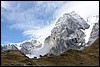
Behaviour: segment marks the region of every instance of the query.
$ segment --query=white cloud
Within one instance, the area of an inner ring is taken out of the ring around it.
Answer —
[[[70,1],[68,2],[61,7],[63,8],[61,8],[56,11],[56,15],[58,18],[62,16],[63,14],[67,12],[67,13],[73,11],[75,11],[77,13],[86,20],[87,17],[91,15],[94,15],[99,14],[99,1]],[[59,15],[59,13],[60,13],[60,14]]]
[[[54,24],[56,18],[55,13],[56,9],[57,9],[65,2],[61,1],[63,2],[52,1],[54,2],[50,1],[41,1],[33,2],[35,1],[29,2],[24,2],[26,1],[22,2],[16,1],[17,2],[12,1],[8,2],[10,1],[6,2],[2,2],[2,6],[0,7],[4,8],[2,10],[2,17],[3,17],[10,21],[9,23],[11,26],[10,25],[11,30],[13,28],[17,29],[22,30],[24,35],[28,35],[30,38],[35,36],[36,37],[42,37],[38,39],[44,38],[42,40],[49,35],[50,35],[51,29],[54,27],[51,27],[55,25]]]
[[[6,8],[7,6],[7,2],[5,1],[1,1],[1,7]]]
[[[34,38],[35,37],[38,41],[41,41],[42,43],[44,43],[44,39],[50,35],[51,35],[51,31],[53,28],[54,27],[54,24],[51,24],[52,25],[47,26],[37,30],[27,30],[27,31],[24,31],[24,33],[23,33],[24,35],[29,35],[30,36],[30,38]],[[36,37],[35,36],[36,36]]]

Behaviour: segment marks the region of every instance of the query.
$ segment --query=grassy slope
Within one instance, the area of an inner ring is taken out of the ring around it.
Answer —
[[[11,51],[4,53],[1,54],[1,65],[4,66],[15,66],[13,65],[20,66],[28,66],[26,65],[31,66],[31,65],[36,66],[99,66],[99,39],[97,39],[92,45],[84,49],[83,51],[71,50],[68,51],[59,56],[54,57],[56,56],[44,57],[43,57],[37,60],[38,59],[30,59],[26,57],[26,56],[19,51]]]

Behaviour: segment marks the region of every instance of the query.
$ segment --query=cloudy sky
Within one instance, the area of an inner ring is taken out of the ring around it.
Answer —
[[[42,41],[49,35],[50,35],[51,30],[54,26],[54,25],[58,18],[62,16],[63,14],[67,12],[74,11],[80,15],[85,19],[86,19],[86,17],[90,15],[94,15],[99,13],[99,1],[88,1],[84,2],[80,1],[75,2],[73,1],[51,1],[53,2],[49,1],[1,1],[1,43],[3,44],[12,43],[21,42],[25,40],[27,40],[31,38],[38,39],[38,40],[42,40]]]

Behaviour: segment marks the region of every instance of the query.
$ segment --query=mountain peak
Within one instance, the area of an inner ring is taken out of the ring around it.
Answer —
[[[86,31],[87,28],[89,30],[91,26],[86,22],[88,21],[86,21],[79,15],[73,11],[69,13],[65,13],[62,18],[61,16],[56,23],[55,26],[51,31],[51,35],[48,39],[47,37],[47,40],[52,42],[54,46],[51,48],[49,53],[47,54],[59,55],[66,51],[70,49],[81,50],[85,47],[86,43],[85,40],[87,39],[85,37],[88,35],[83,31]],[[47,44],[52,44],[48,42]],[[90,31],[89,31],[90,33],[92,32]]]

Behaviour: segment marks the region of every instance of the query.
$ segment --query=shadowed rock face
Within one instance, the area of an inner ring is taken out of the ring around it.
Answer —
[[[48,37],[50,38],[46,38],[48,39],[44,41],[50,41],[47,43],[51,45],[50,40],[54,46],[53,46],[48,54],[52,54],[57,55],[62,54],[60,53],[64,52],[69,49],[73,49],[80,50],[85,43],[85,39],[84,36],[85,38],[85,33],[80,29],[83,29],[84,30],[89,28],[89,24],[85,23],[87,22],[77,14],[74,12],[70,12],[72,13],[67,13],[63,15],[64,16],[59,19],[58,20],[51,32],[51,36]]]

